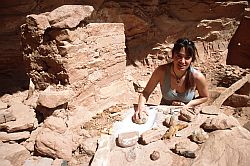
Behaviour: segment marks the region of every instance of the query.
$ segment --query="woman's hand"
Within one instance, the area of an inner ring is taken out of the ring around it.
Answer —
[[[185,106],[185,103],[178,101],[172,101],[172,105],[175,106]]]
[[[132,118],[134,122],[135,121],[141,119],[142,115],[142,111],[143,113],[144,111],[147,116],[149,114],[147,113],[145,105],[141,106],[140,107],[138,106]]]

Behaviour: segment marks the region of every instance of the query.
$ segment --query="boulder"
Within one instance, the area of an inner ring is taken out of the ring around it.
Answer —
[[[225,105],[233,107],[250,107],[250,96],[246,95],[234,94],[230,96],[230,97],[222,104]]]
[[[230,166],[244,166],[249,165],[250,161],[250,132],[243,128],[239,126],[240,127],[235,127],[230,130],[219,130],[212,132],[207,140],[196,153],[197,155],[196,159],[192,162],[191,166],[198,166],[203,165],[207,166],[211,165]]]
[[[30,157],[30,153],[29,152],[24,146],[18,144],[14,144],[2,143],[4,144],[0,144],[0,160],[6,160],[10,161],[10,163],[14,166],[22,166],[24,163],[26,159]],[[2,161],[1,164],[3,164]]]
[[[40,32],[37,32],[41,35],[43,34],[46,29],[50,27],[50,26],[47,16],[43,14],[39,15],[32,14],[27,16],[26,17],[26,21],[29,27],[30,26],[37,27],[38,29],[36,30]]]
[[[15,121],[11,121],[4,123],[0,124],[0,129],[9,132],[13,132],[27,130],[33,130],[38,126],[38,122],[36,118],[35,110],[30,108],[29,106],[25,105],[22,103],[15,103],[9,108],[8,109],[14,116],[15,114],[16,119]]]
[[[64,134],[60,134],[56,132],[49,130],[51,129],[44,128],[43,130],[39,132],[36,138],[35,147],[35,148],[40,154],[52,157],[53,158],[59,158],[64,159],[68,161],[72,158],[72,151],[73,147],[72,142],[72,136],[70,135]]]
[[[38,102],[41,106],[49,108],[55,108],[66,103],[74,96],[74,92],[70,90],[57,90],[52,86],[50,86],[40,93],[37,103]]]
[[[48,18],[50,25],[54,28],[74,28],[82,21],[86,18],[90,16],[94,10],[95,9],[91,6],[83,5],[64,5],[56,9],[49,13]]]
[[[44,127],[50,129],[52,131],[53,131],[57,132],[61,134],[65,133],[66,129],[67,131],[67,126],[65,121],[64,119],[59,117],[50,116],[46,118],[44,122]]]

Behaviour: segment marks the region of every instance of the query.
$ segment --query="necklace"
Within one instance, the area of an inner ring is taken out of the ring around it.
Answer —
[[[173,73],[174,73],[177,85],[179,88],[181,85],[181,80],[186,74],[186,70],[184,74],[179,77],[177,75],[174,70],[174,66],[172,69],[173,69]]]

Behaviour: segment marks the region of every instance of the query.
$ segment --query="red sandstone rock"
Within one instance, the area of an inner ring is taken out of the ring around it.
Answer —
[[[221,114],[217,116],[216,117],[207,119],[202,125],[201,125],[203,129],[214,130],[222,130],[227,129],[238,126],[240,125],[238,121],[234,117],[230,116],[226,116],[225,114]]]
[[[209,135],[201,128],[198,129],[193,132],[191,136],[191,140],[197,143],[204,143],[209,137]]]
[[[141,138],[141,142],[144,144],[148,144],[150,143],[158,140],[161,139],[164,134],[165,131],[161,130],[149,130],[147,131],[143,133],[142,132]]]
[[[74,28],[82,21],[87,17],[90,16],[94,9],[92,6],[82,5],[64,5],[56,9],[49,13],[48,18],[47,18],[52,27],[59,28]]]
[[[11,107],[7,110],[11,112],[11,114],[15,115],[16,120],[12,121],[9,121],[5,123],[0,124],[0,130],[3,130],[9,132],[13,132],[27,130],[31,130],[35,129],[38,125],[38,121],[36,118],[35,110],[30,108],[30,107],[22,103],[20,103],[16,102],[18,103],[13,103]]]
[[[139,133],[136,131],[133,132],[121,133],[118,135],[118,142],[117,142],[120,147],[124,147],[124,148],[133,146],[134,145],[137,143],[139,137]]]
[[[13,141],[22,140],[28,139],[30,136],[30,132],[28,131],[24,131],[20,132],[9,133],[5,132],[0,132],[0,141],[5,142]]]
[[[73,142],[72,138],[73,136],[66,133],[62,134],[58,133],[55,131],[51,131],[51,130],[47,128],[43,128],[38,134],[36,138],[35,147],[35,148],[40,154],[52,157],[53,158],[60,158],[64,159],[68,161],[72,158]]]
[[[23,165],[26,159],[30,157],[30,154],[28,150],[23,146],[19,144],[15,143],[16,144],[3,143],[1,144],[0,145],[0,160],[6,160],[10,161],[10,162],[13,166],[16,165],[16,166]],[[1,165],[5,162],[1,163]]]
[[[60,90],[62,91],[55,90],[57,89],[52,86],[48,86],[47,89],[40,93],[39,97],[37,102],[41,105],[48,108],[56,108],[58,106],[62,105],[66,103],[74,96],[74,92],[71,90]]]
[[[230,165],[233,166],[235,165],[240,166],[244,166],[249,165],[250,161],[250,156],[249,158],[250,150],[250,146],[249,142],[250,138],[250,132],[243,128],[239,126],[240,127],[235,127],[230,130],[219,130],[212,132],[206,142],[202,144],[198,151],[196,152],[197,156],[195,160],[190,165],[196,166],[207,165],[217,165],[226,166]]]
[[[224,105],[230,106],[233,107],[249,107],[250,105],[250,96],[246,95],[234,94],[229,97],[228,98],[223,104]]]
[[[180,112],[179,119],[189,122],[190,122],[195,118],[196,114],[193,110],[189,109],[182,109]]]
[[[187,140],[180,142],[176,144],[175,143],[175,147],[174,151],[177,153],[186,157],[193,158],[197,157],[196,156],[194,152],[198,149],[198,145],[195,143],[188,140]]]

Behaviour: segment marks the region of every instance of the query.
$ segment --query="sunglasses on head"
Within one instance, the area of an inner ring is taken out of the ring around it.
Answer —
[[[194,46],[194,42],[187,39],[181,39],[183,40],[179,40],[175,43],[178,44],[182,44],[188,46],[189,45],[190,46]]]

